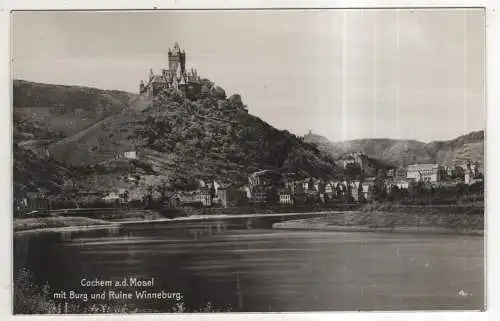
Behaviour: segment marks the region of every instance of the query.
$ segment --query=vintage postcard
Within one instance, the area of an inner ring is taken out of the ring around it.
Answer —
[[[485,310],[485,153],[485,10],[481,8],[411,8],[359,9],[277,10],[12,11],[11,16],[12,35],[13,199],[13,314],[33,314],[351,311]]]

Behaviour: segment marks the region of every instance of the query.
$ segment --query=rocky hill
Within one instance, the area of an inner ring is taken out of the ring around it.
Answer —
[[[450,165],[463,163],[468,160],[477,161],[482,165],[484,164],[484,131],[476,131],[452,140],[426,143],[414,140],[372,139],[364,139],[352,140],[341,142],[331,142],[321,136],[313,134],[305,135],[303,140],[315,145],[323,152],[337,159],[348,153],[360,151],[371,157],[396,166],[407,165],[411,163],[426,162],[433,162]]]
[[[239,95],[226,96],[225,91],[208,80],[204,80],[204,89],[196,99],[185,100],[174,92],[165,93],[156,99],[153,106],[137,108],[141,102],[131,94],[116,92],[87,90],[102,98],[94,98],[99,102],[98,109],[108,110],[111,114],[96,111],[92,122],[84,126],[76,125],[80,131],[66,130],[62,139],[56,139],[47,146],[51,157],[69,167],[90,169],[99,167],[100,172],[105,174],[107,164],[125,151],[132,150],[138,151],[140,159],[133,166],[145,168],[160,175],[186,177],[190,179],[201,178],[219,179],[246,182],[248,173],[263,169],[276,169],[286,172],[295,172],[299,176],[332,177],[336,170],[333,160],[321,154],[317,148],[288,132],[277,130],[259,118],[249,114]],[[36,84],[37,90],[47,89],[48,93],[43,93],[41,97],[51,97],[50,104],[57,105],[70,101],[71,91],[79,98],[82,88],[72,89],[66,86],[56,86],[57,89],[63,88],[68,95],[52,96],[53,88],[49,85]],[[18,105],[28,105],[23,96],[30,92],[24,89],[17,96]],[[94,105],[93,100],[77,108],[91,112]],[[20,82],[14,91],[19,90],[25,82]],[[33,101],[39,101],[35,94],[30,94]]]

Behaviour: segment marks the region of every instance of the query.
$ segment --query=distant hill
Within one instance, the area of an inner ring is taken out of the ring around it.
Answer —
[[[66,95],[61,95],[59,99],[71,101],[71,92],[81,98],[81,90],[91,92],[94,98],[104,106],[108,106],[109,113],[106,118],[102,112],[85,126],[76,125],[80,130],[66,129],[64,138],[55,140],[47,146],[52,158],[71,167],[77,166],[86,168],[111,166],[111,160],[129,150],[138,150],[142,166],[162,175],[175,175],[184,177],[229,180],[247,183],[247,174],[263,169],[277,169],[284,172],[295,172],[297,176],[332,177],[337,169],[332,159],[321,154],[317,148],[288,132],[277,130],[259,118],[249,114],[239,95],[227,97],[224,90],[208,80],[204,80],[204,91],[195,99],[186,101],[173,92],[165,93],[155,100],[155,107],[145,107],[137,97],[130,94],[60,86],[52,90],[50,85],[34,85],[39,90],[46,89],[50,92],[63,90]],[[57,106],[60,102],[55,95],[50,103]],[[103,103],[104,96],[117,104]],[[21,96],[17,101],[26,101]],[[38,101],[37,97],[32,97],[32,101]]]
[[[331,142],[321,136],[313,134],[304,136],[304,141],[314,144],[323,152],[337,159],[348,153],[360,151],[373,158],[395,166],[407,165],[412,163],[433,162],[449,165],[463,163],[468,160],[477,161],[482,165],[484,164],[484,131],[476,131],[448,141],[437,141],[429,143],[420,142],[415,140],[373,139],[364,139],[352,140],[341,142]]]
[[[45,127],[49,131],[66,136],[74,134],[88,127],[105,118],[118,114],[121,110],[129,105],[131,101],[137,98],[137,95],[121,91],[113,90],[103,90],[89,87],[57,85],[32,82],[21,80],[13,80],[13,99],[14,115],[38,124]]]

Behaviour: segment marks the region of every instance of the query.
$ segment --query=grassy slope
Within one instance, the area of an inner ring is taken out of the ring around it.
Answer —
[[[61,139],[67,147],[61,150],[71,156],[82,154],[82,149],[76,144],[65,143],[73,141],[68,137],[77,136],[84,136],[88,127],[104,125],[125,110],[137,99],[136,95],[120,91],[101,90],[87,87],[67,86],[37,83],[20,80],[14,80],[13,87],[14,102],[13,117],[13,128],[14,148],[13,152],[14,186],[17,195],[21,195],[26,191],[35,191],[42,187],[53,194],[62,190],[65,179],[74,179],[74,172],[69,165],[56,162],[57,158],[47,159],[45,150],[48,144],[50,151],[59,146]]]
[[[47,127],[53,132],[62,133],[67,136],[78,132],[109,116],[115,115],[120,112],[123,108],[129,105],[130,101],[136,98],[136,95],[116,90],[110,91],[87,87],[46,84],[31,82],[20,80],[14,80],[13,87],[13,102],[15,114],[22,116]]]

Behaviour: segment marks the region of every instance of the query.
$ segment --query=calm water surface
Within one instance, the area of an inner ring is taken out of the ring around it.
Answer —
[[[186,306],[196,308],[210,302],[217,307],[230,307],[234,311],[295,311],[350,310],[481,309],[484,303],[484,263],[483,238],[475,236],[435,235],[419,235],[388,233],[299,231],[277,230],[262,228],[238,229],[222,222],[153,226],[145,225],[121,229],[66,233],[56,233],[24,236],[15,240],[15,265],[29,268],[40,283],[48,282],[53,289],[90,291],[79,286],[81,278],[109,280],[122,279],[126,277],[155,278],[155,290],[182,293]],[[135,302],[140,305],[162,311],[168,307],[162,300]]]

